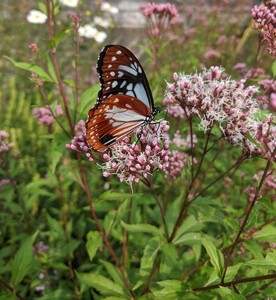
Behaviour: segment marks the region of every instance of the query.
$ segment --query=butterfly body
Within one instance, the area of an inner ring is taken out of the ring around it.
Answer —
[[[86,124],[86,138],[91,148],[102,153],[114,144],[118,142],[131,133],[138,127],[151,122],[156,114],[160,112],[160,107],[154,107],[151,91],[146,76],[142,67],[136,57],[125,47],[118,45],[109,45],[104,47],[99,56],[97,65],[97,69],[101,83],[101,87],[96,104],[89,112]]]

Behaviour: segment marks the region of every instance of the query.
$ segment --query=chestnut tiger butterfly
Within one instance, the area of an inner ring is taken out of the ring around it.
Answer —
[[[95,106],[90,109],[86,123],[86,139],[91,148],[96,151],[103,152],[127,136],[140,126],[151,123],[156,114],[160,112],[160,107],[154,107],[153,99],[150,87],[144,71],[139,61],[130,50],[120,45],[107,45],[101,51],[97,63],[97,70],[100,80],[101,86]]]

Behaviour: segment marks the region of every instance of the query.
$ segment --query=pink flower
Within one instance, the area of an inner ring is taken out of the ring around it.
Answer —
[[[207,49],[203,56],[204,56],[204,60],[205,58],[206,60],[219,58],[221,55],[222,54],[218,51],[213,49]]]
[[[276,155],[275,151],[276,147],[276,131],[275,120],[276,119],[271,116],[266,119],[266,120],[259,122],[256,135],[255,138],[257,142],[261,144],[261,146],[259,150],[261,153],[261,155],[269,160],[276,161]]]
[[[162,34],[167,27],[172,24],[172,21],[175,25],[175,20],[178,20],[177,22],[179,22],[179,16],[177,9],[175,5],[170,3],[160,4],[152,3],[148,3],[146,4],[141,6],[141,10],[144,15],[147,19],[147,20],[149,27],[149,32],[152,36],[156,37]]]
[[[275,37],[276,33],[276,6],[275,1],[269,0],[265,1],[264,2],[265,6],[254,6],[252,9],[252,17],[254,21],[255,28],[257,28],[260,35],[267,43],[268,45],[267,51],[273,56],[276,56],[276,41]]]
[[[270,96],[270,105],[272,109],[272,110],[276,111],[276,93],[272,93]]]
[[[197,138],[195,134],[193,134],[193,138],[191,142],[191,136],[189,135],[185,138],[182,137],[179,130],[178,130],[174,133],[174,137],[172,141],[171,142],[178,147],[182,147],[187,150],[190,149],[195,146],[197,142]]]
[[[86,141],[85,132],[84,133],[74,137],[71,142],[71,144],[66,144],[66,148],[70,149],[71,150],[79,152],[84,153],[88,160],[92,162],[93,160],[94,162],[94,157],[91,151],[90,147]],[[84,129],[85,131],[85,128]]]
[[[195,117],[200,117],[199,127],[205,131],[210,130],[216,123],[227,140],[233,144],[241,144],[251,153],[256,151],[256,145],[246,138],[248,133],[255,138],[260,122],[254,116],[259,110],[257,102],[253,97],[258,88],[251,86],[245,87],[244,81],[236,81],[224,76],[222,68],[216,67],[212,67],[200,73],[192,75],[178,74],[178,79],[174,74],[174,83],[168,83],[166,97],[168,102],[174,103],[180,105],[185,112],[188,118]]]
[[[42,108],[37,108],[33,109],[33,114],[37,120],[38,123],[43,125],[47,125],[48,126],[55,122],[55,119],[51,111],[48,107],[40,107]],[[63,111],[60,105],[57,105],[56,110],[56,115],[58,116],[63,114]]]
[[[114,174],[119,178],[121,182],[125,182],[132,185],[132,183],[141,181],[145,182],[149,182],[154,172],[159,170],[164,172],[166,176],[169,176],[173,178],[181,174],[183,168],[186,161],[186,155],[181,152],[183,154],[169,150],[169,138],[167,134],[169,127],[167,121],[162,121],[158,124],[154,124],[140,127],[135,133],[139,142],[131,143],[130,137],[124,140],[114,146],[109,154],[104,154],[103,157],[106,162],[101,165],[105,178]]]
[[[9,135],[6,131],[2,130],[0,130],[0,153],[6,152],[10,150],[13,147],[13,143],[9,143],[3,140],[9,137]]]
[[[32,43],[28,46],[32,53],[37,53],[38,52],[38,48],[36,44],[34,43]]]
[[[85,125],[85,121],[84,120],[80,120],[75,126],[74,131],[76,136],[85,135],[86,131]]]

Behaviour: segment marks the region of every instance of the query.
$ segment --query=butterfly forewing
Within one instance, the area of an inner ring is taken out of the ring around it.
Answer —
[[[112,95],[107,99],[90,110],[86,127],[86,138],[89,144],[94,150],[102,152],[104,151],[115,143],[121,140],[144,123],[147,118],[151,113],[151,110],[144,103],[133,97],[126,95],[118,94],[120,95]]]
[[[98,95],[97,105],[112,95],[121,94],[127,95],[139,99],[153,111],[153,99],[147,78],[141,65],[135,56],[125,47],[118,45],[108,45],[103,48],[99,56],[97,65],[97,69],[100,79],[101,85],[101,89]]]

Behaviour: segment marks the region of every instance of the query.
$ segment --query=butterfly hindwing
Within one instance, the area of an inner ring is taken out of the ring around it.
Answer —
[[[102,152],[104,151],[115,143],[121,140],[144,123],[147,118],[151,113],[150,109],[142,102],[137,99],[127,95],[118,94],[120,95],[112,95],[106,100],[90,110],[86,127],[87,132],[86,137],[87,140],[92,149]]]

